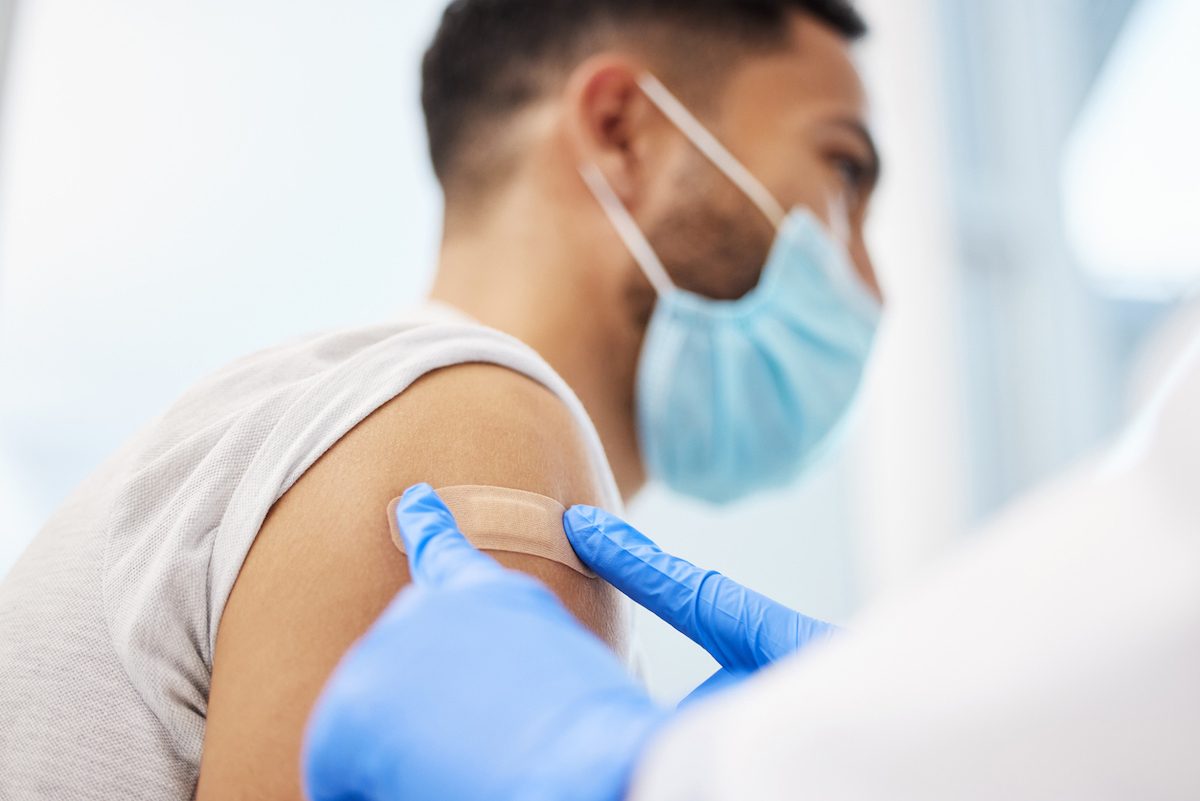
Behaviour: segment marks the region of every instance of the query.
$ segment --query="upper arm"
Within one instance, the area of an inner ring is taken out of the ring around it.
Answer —
[[[365,632],[409,578],[406,559],[392,544],[385,512],[390,501],[412,485],[423,481],[437,487],[469,484],[499,486],[543,494],[565,504],[600,504],[602,495],[576,421],[552,392],[520,374],[491,365],[463,365],[429,374],[365,420],[319,460],[271,510],[239,574],[218,630],[198,798],[301,798],[299,756],[305,721],[320,689],[346,650]],[[621,652],[624,629],[616,591],[598,579],[589,579],[563,565],[528,555],[495,553],[500,563],[535,575],[549,586],[581,621]]]

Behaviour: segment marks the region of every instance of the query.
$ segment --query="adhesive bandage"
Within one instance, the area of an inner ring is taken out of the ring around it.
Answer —
[[[458,486],[436,490],[453,514],[460,530],[477,549],[516,553],[542,557],[569,567],[588,578],[596,578],[596,574],[580,561],[570,545],[563,528],[564,506],[551,498],[530,492],[489,486]],[[389,504],[388,518],[393,542],[402,553],[406,552],[396,519],[397,498]]]

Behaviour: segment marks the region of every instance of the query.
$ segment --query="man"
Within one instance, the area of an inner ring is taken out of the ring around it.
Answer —
[[[863,89],[848,52],[863,23],[843,0],[461,0],[451,5],[426,60],[424,93],[433,161],[446,195],[445,236],[432,305],[390,324],[323,335],[250,357],[207,379],[126,445],[62,507],[0,588],[0,791],[12,797],[299,798],[301,736],[308,712],[335,664],[409,579],[405,559],[389,542],[386,504],[413,483],[495,485],[617,511],[653,475],[682,491],[720,502],[793,479],[834,429],[857,387],[878,315],[878,293],[861,228],[879,166],[866,126]],[[624,649],[620,606],[613,588],[533,555],[497,554],[502,563],[534,574],[615,651]]]

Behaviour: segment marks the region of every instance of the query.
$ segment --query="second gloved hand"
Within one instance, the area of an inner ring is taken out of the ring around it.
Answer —
[[[732,683],[762,667],[793,654],[810,643],[824,641],[838,631],[837,627],[798,613],[714,571],[703,570],[682,559],[663,552],[655,543],[625,522],[602,510],[586,506],[575,506],[563,517],[566,533],[579,558],[612,585],[704,648],[723,668],[686,700],[694,700]]]

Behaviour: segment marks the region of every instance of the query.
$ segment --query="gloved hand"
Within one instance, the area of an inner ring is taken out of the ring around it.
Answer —
[[[429,486],[420,485],[407,491],[396,512],[410,561],[413,585],[400,593],[380,619],[343,659],[316,705],[306,733],[303,761],[305,790],[312,801],[414,801],[418,799],[493,800],[499,799],[615,801],[623,796],[640,751],[671,713],[657,706],[601,641],[581,627],[541,583],[505,568],[472,547],[460,533],[450,512]]]
[[[600,509],[576,505],[563,517],[566,533],[579,558],[606,581],[704,648],[721,666],[721,670],[685,699],[685,704],[740,680],[758,669],[790,655],[812,642],[826,640],[839,630],[834,626],[802,615],[713,571],[701,570],[690,563],[661,551],[654,542],[620,519]]]

